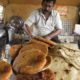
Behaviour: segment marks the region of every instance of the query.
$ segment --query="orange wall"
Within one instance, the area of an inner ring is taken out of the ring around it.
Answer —
[[[26,19],[34,9],[36,9],[41,6],[37,5],[28,5],[30,4],[26,5],[22,4],[23,5],[19,4],[11,4],[7,6],[6,5],[4,12],[4,19],[7,20],[8,20],[9,17],[15,15],[22,16],[22,17],[25,21]],[[68,13],[66,16],[61,16],[62,20],[69,19],[73,20],[74,22],[74,24],[77,20],[77,7],[73,6],[67,6],[68,10],[67,14]]]

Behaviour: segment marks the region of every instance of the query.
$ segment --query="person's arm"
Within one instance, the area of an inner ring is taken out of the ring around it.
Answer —
[[[45,38],[50,39],[54,38],[54,37],[59,35],[61,33],[61,29],[57,29],[54,33],[54,31],[46,36],[44,36]]]
[[[45,38],[50,39],[54,38],[54,37],[59,35],[61,33],[62,29],[62,22],[60,16],[58,12],[56,12],[55,23],[57,24],[55,25],[56,31],[51,32],[51,33],[46,36],[45,37]]]
[[[28,33],[30,37],[33,37],[32,34],[31,28],[30,28],[32,25],[33,24],[36,22],[36,16],[38,12],[37,11],[36,9],[35,11],[33,11],[26,21],[25,21],[23,29],[26,30],[24,31]]]
[[[24,24],[24,29],[32,39],[32,36],[33,38],[32,33],[29,26],[26,24]]]

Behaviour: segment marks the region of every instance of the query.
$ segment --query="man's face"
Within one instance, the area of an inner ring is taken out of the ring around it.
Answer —
[[[42,1],[42,7],[43,13],[49,12],[49,14],[52,10],[54,5],[53,1],[48,2],[44,1],[43,3]]]

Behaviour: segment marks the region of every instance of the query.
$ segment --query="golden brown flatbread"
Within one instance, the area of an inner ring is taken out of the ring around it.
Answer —
[[[0,80],[8,80],[12,74],[12,70],[11,65],[4,61],[0,60]]]
[[[14,71],[18,72],[16,73],[30,74],[34,74],[42,70],[42,69],[46,63],[46,59],[42,51],[37,49],[29,49],[31,50],[27,50],[18,55],[15,60],[13,64],[13,67]]]
[[[19,74],[16,76],[16,80],[56,80],[56,78],[54,77],[56,77],[54,73],[54,72],[49,69],[47,69],[45,70],[40,72],[36,74],[27,75],[29,74],[25,75],[23,74]]]
[[[51,46],[57,45],[57,43],[52,41],[39,36],[33,38],[39,41],[41,41]]]
[[[42,71],[48,69],[52,61],[52,56],[48,55],[47,57],[46,55],[46,63],[42,70]]]
[[[48,54],[48,45],[44,43],[36,41],[34,43],[34,39],[31,43],[27,44],[20,49],[19,54],[20,54],[25,51],[28,50],[33,49],[37,49],[41,50],[44,54],[46,57]]]
[[[21,45],[12,45],[10,49],[10,55],[12,59],[14,59],[18,53],[19,49],[20,51]]]

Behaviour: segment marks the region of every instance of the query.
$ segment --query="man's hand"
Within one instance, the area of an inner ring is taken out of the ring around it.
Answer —
[[[57,29],[54,33],[54,31],[51,33],[43,37],[50,40],[56,36],[57,36],[61,33],[61,29]]]
[[[52,38],[48,36],[45,36],[43,37],[49,40]]]

